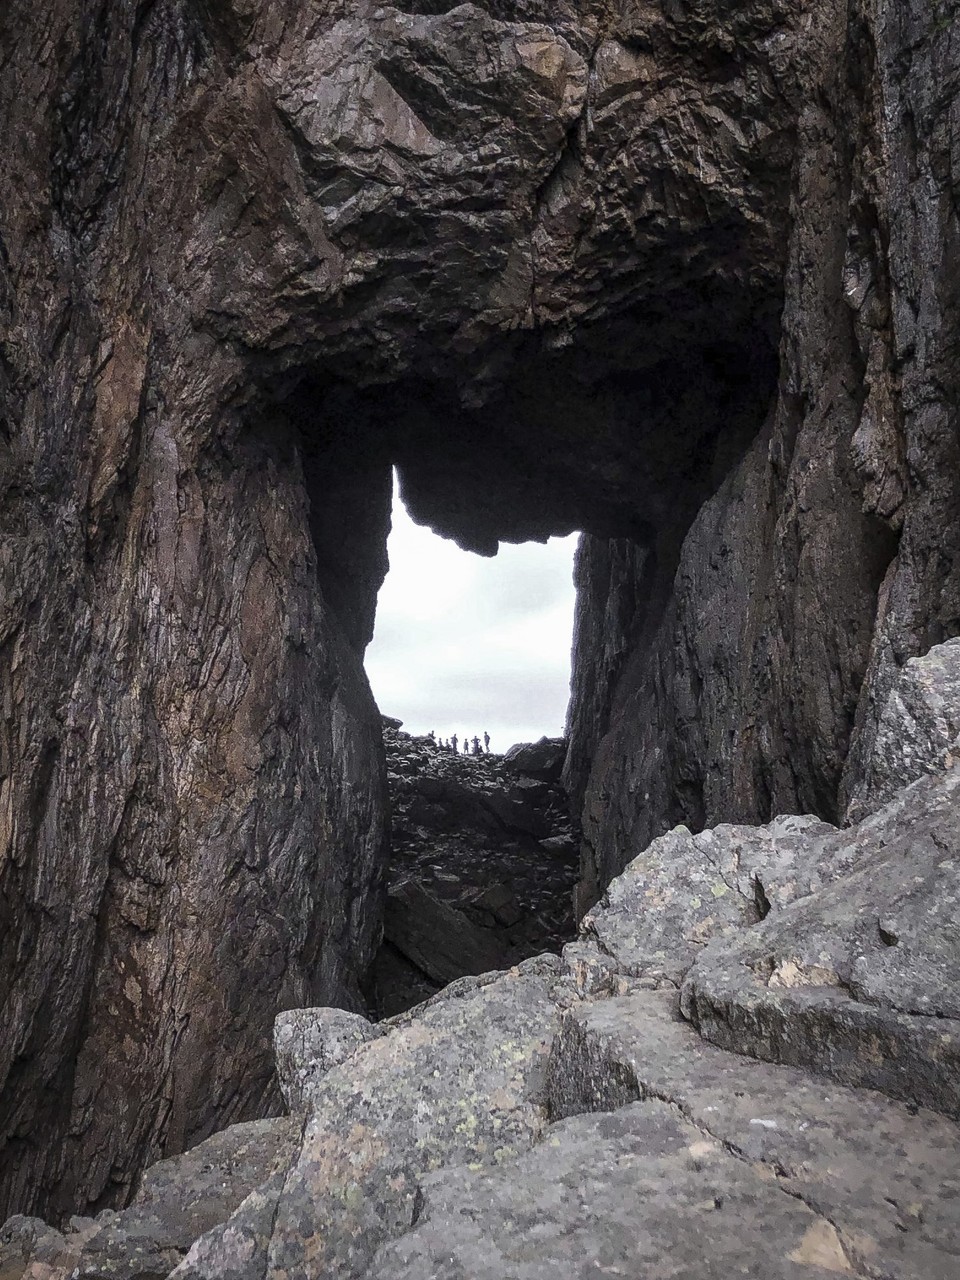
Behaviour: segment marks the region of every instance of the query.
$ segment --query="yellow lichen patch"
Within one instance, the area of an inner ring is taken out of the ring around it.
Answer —
[[[788,1255],[789,1260],[803,1265],[818,1266],[824,1270],[839,1273],[850,1273],[852,1269],[836,1229],[827,1220],[819,1218],[809,1227],[797,1248]]]

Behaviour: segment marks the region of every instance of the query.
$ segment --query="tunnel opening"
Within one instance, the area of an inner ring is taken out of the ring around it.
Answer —
[[[579,843],[562,779],[574,616],[573,564],[577,533],[541,544],[502,545],[494,558],[463,550],[411,521],[395,482],[388,552],[390,568],[379,597],[375,634],[364,663],[381,710],[391,813],[384,937],[373,966],[369,999],[374,1012],[386,1017],[411,1007],[450,981],[478,972],[505,968],[544,951],[556,951],[574,935],[573,892],[579,869]]]
[[[651,617],[668,596],[685,534],[705,500],[712,495],[761,430],[776,388],[778,365],[768,310],[752,319],[746,300],[676,344],[652,314],[627,311],[597,326],[584,324],[570,335],[504,334],[460,367],[434,364],[428,355],[390,379],[376,363],[365,374],[354,367],[307,369],[287,377],[284,394],[273,397],[269,415],[291,428],[303,474],[319,590],[325,609],[336,621],[362,681],[364,654],[374,634],[378,597],[386,577],[393,469],[414,522],[479,555],[494,556],[502,542],[542,541],[582,530],[595,548],[608,545],[631,575]],[[573,826],[555,837],[563,844],[562,923],[552,930],[551,946],[573,931],[570,885],[577,875],[578,809],[622,664],[594,660],[604,637],[582,629],[575,700],[588,714],[573,714],[564,781],[573,798]],[[448,791],[455,811],[469,778],[449,777],[427,783],[437,794],[417,797],[418,805],[444,808]],[[399,995],[375,974],[368,1001],[379,1013],[399,1011],[401,1000],[412,1003],[415,983]],[[443,915],[450,934],[449,902],[426,903],[421,876],[416,903],[403,904],[407,916]],[[471,908],[487,912],[487,925],[508,931],[515,904],[491,901]],[[508,793],[504,803],[518,804],[517,778],[488,780]],[[428,750],[412,736],[392,744],[395,754]],[[491,952],[477,945],[468,971],[477,972]],[[369,722],[379,735],[381,711],[369,697]],[[427,972],[428,984],[414,992],[418,997],[442,984],[440,975]],[[459,917],[451,923],[462,944],[466,929]],[[490,726],[462,725],[472,736]],[[533,778],[527,795],[543,781]]]

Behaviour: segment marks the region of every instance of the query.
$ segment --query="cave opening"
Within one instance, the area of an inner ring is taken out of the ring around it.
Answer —
[[[669,591],[684,536],[697,513],[761,429],[775,389],[778,365],[765,315],[751,317],[742,304],[679,345],[669,341],[660,316],[630,311],[548,343],[543,334],[512,334],[456,367],[424,351],[393,378],[385,374],[386,357],[365,370],[346,364],[302,371],[273,402],[273,410],[292,426],[308,504],[317,578],[324,609],[339,629],[356,675],[366,684],[363,668],[387,574],[394,471],[412,521],[465,551],[495,558],[502,544],[542,543],[582,531],[602,562],[604,546],[633,585],[627,594],[653,618]],[[574,665],[569,713],[576,742],[543,766],[543,776],[494,769],[494,758],[443,757],[422,737],[381,721],[381,714],[408,720],[374,684],[380,705],[369,698],[370,737],[383,735],[392,812],[384,935],[366,1000],[380,1017],[399,1011],[459,976],[507,966],[528,955],[561,946],[574,932],[574,896],[582,877],[579,823],[584,787],[619,679],[621,638],[588,636]],[[408,727],[446,738],[490,734],[496,749],[510,746],[479,712],[463,706]],[[602,627],[627,623],[600,603],[595,621]]]
[[[496,557],[482,557],[414,522],[406,510],[395,472],[388,554],[389,570],[378,596],[374,637],[365,654],[365,665],[376,702],[384,714],[400,719],[409,733],[421,736],[432,733],[438,743],[456,744],[461,752],[475,749],[502,754],[514,744],[561,736],[566,722],[574,614],[573,560],[579,533],[522,544],[502,543]]]
[[[366,652],[365,667],[382,719],[391,811],[384,938],[374,963],[367,1000],[380,1017],[402,1012],[454,979],[493,968],[503,968],[545,950],[557,950],[574,934],[573,891],[578,869],[578,842],[562,777],[574,617],[574,554],[579,534],[520,544],[501,543],[495,557],[467,551],[412,520],[404,505],[395,471],[387,573],[378,597],[374,637]]]
[[[769,308],[757,308],[748,292],[687,298],[698,320],[682,326],[683,338],[667,315],[667,300],[628,309],[564,333],[492,332],[479,348],[472,338],[442,350],[435,343],[395,350],[385,335],[372,335],[368,361],[358,364],[355,354],[283,374],[283,388],[265,386],[271,438],[289,440],[301,474],[324,623],[339,633],[338,655],[328,677],[353,723],[364,723],[365,775],[348,761],[338,782],[339,809],[355,821],[369,876],[379,854],[364,833],[367,809],[350,798],[363,792],[375,811],[377,784],[368,780],[382,735],[381,713],[397,715],[397,707],[375,705],[363,670],[387,570],[394,469],[412,521],[467,551],[494,558],[502,543],[543,542],[582,531],[593,561],[583,566],[592,585],[578,597],[587,603],[582,619],[578,602],[569,720],[571,726],[562,783],[567,792],[540,793],[571,826],[557,831],[521,811],[538,786],[561,788],[561,778],[510,777],[484,780],[456,776],[455,770],[425,781],[410,800],[415,830],[391,834],[388,890],[397,889],[399,871],[431,895],[402,905],[420,931],[431,917],[438,926],[418,954],[442,952],[439,935],[469,933],[463,918],[503,932],[510,945],[546,949],[573,931],[573,886],[584,904],[578,827],[593,759],[605,734],[623,668],[622,653],[643,648],[642,626],[652,625],[668,599],[683,540],[704,501],[715,491],[762,429],[776,388],[779,367]],[[414,726],[444,737],[489,733],[501,750],[510,744],[461,706],[447,729],[439,722]],[[423,761],[401,761],[388,739],[384,786],[422,771]],[[504,947],[494,956],[478,943],[466,972],[504,966]],[[487,826],[516,846],[498,864],[488,852]],[[428,984],[459,977],[456,969],[426,966]],[[468,791],[500,792],[501,815]],[[400,1007],[376,979],[380,1013]],[[542,858],[544,839],[558,841],[548,875]],[[463,902],[463,892],[490,888],[490,900]],[[594,598],[605,582],[620,595],[607,603]],[[346,893],[342,905],[330,904],[329,919],[349,914]],[[430,845],[447,842],[443,857],[430,857]],[[516,867],[527,866],[529,894]]]

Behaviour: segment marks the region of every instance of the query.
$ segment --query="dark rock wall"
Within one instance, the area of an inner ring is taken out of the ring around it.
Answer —
[[[612,575],[620,544],[582,549],[579,633],[589,641],[577,650],[570,727],[575,739],[590,742],[610,722],[585,789],[582,906],[648,842],[675,823],[761,822],[780,812],[811,812],[835,821],[855,794],[889,684],[904,661],[960,629],[958,398],[958,139],[960,60],[956,6],[882,5],[818,10],[820,68],[799,121],[781,343],[780,388],[767,425],[747,455],[702,509],[684,543],[677,572],[666,558],[654,583],[647,562]],[[634,619],[640,635],[611,690],[611,657],[594,641],[609,617]]]
[[[3,113],[14,145],[5,151],[3,226],[2,631],[0,765],[0,986],[5,1009],[0,1048],[0,1205],[58,1209],[123,1200],[143,1162],[195,1140],[233,1118],[262,1114],[276,1104],[269,1030],[278,1007],[324,1002],[361,1004],[359,984],[375,945],[386,794],[379,721],[362,669],[362,656],[320,589],[299,440],[283,423],[266,428],[235,401],[240,358],[196,318],[215,310],[203,286],[271,268],[269,251],[285,232],[256,207],[270,180],[263,155],[237,157],[270,141],[250,100],[241,114],[251,134],[237,134],[236,83],[206,107],[198,83],[210,41],[175,5],[16,5],[4,15]]]
[[[396,462],[417,516],[475,549],[580,527],[617,547],[584,552],[580,635],[570,778],[587,793],[586,897],[649,835],[679,815],[700,822],[796,807],[831,814],[856,787],[856,762],[893,663],[956,629],[957,5],[814,3],[630,0],[386,6],[240,0],[12,0],[0,15],[0,582],[0,998],[0,1212],[122,1202],[144,1163],[273,1103],[268,1030],[278,1006],[358,1002],[379,925],[385,790],[379,723],[360,664],[385,566],[389,463]]]

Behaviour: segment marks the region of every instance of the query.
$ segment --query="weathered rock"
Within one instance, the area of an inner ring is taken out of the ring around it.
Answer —
[[[566,740],[543,737],[536,743],[518,744],[510,748],[503,757],[504,768],[511,772],[544,782],[556,782],[561,776],[566,755]]]
[[[848,804],[846,813],[847,821],[856,821],[886,804],[907,784],[928,773],[941,772],[960,759],[960,639],[932,647],[925,655],[907,661],[891,686],[879,716],[871,748]]]
[[[434,981],[443,984],[471,974],[481,974],[504,967],[509,955],[509,943],[491,930],[477,927],[460,911],[438,900],[416,882],[408,881],[393,887],[388,894],[384,920],[384,938]]]
[[[839,873],[838,857],[827,839],[836,829],[811,817],[782,817],[763,827],[719,826],[695,836],[682,826],[652,842],[610,885],[599,905],[581,921],[581,932],[615,960],[621,973],[677,985],[705,945],[713,938],[731,935],[820,886],[825,878]]]
[[[538,1139],[546,1120],[542,1102],[543,1069],[558,1017],[557,995],[563,991],[559,959],[543,956],[489,982],[466,978],[417,1010],[394,1021],[385,1035],[366,1044],[349,1062],[327,1074],[316,1091],[313,1115],[306,1126],[302,1153],[282,1192],[269,1251],[269,1272],[328,1274],[344,1279],[362,1276],[379,1244],[408,1229],[415,1218],[422,1176],[440,1166],[508,1161]]]
[[[432,737],[402,734],[387,726],[384,733],[392,809],[391,840],[384,939],[375,961],[372,1004],[379,1017],[391,1016],[420,1002],[455,977],[502,967],[545,951],[558,951],[574,931],[572,891],[576,879],[578,851],[573,836],[567,798],[561,786],[509,773],[497,754],[464,755],[441,749]],[[559,847],[547,850],[538,838],[549,832]]]
[[[671,1105],[708,1141],[718,1143],[749,1168],[766,1170],[769,1183],[813,1209],[833,1226],[836,1270],[908,1280],[953,1276],[960,1239],[960,1218],[955,1211],[960,1159],[960,1129],[932,1112],[908,1108],[872,1092],[841,1087],[793,1069],[753,1062],[704,1043],[674,1012],[675,999],[647,992],[575,1008],[566,1013],[551,1055],[549,1093],[553,1114],[560,1116],[621,1106],[637,1099],[658,1099]],[[739,1273],[768,1238],[761,1208],[746,1208],[735,1222],[742,1234],[741,1252],[727,1274]],[[680,1275],[713,1276],[709,1254]],[[673,1257],[673,1232],[664,1232],[663,1256]],[[643,1205],[637,1204],[639,1223],[644,1221]]]
[[[503,1168],[444,1170],[423,1180],[423,1206],[414,1229],[381,1249],[367,1275],[378,1280],[452,1280],[460,1276],[520,1280],[600,1274],[725,1280],[733,1275],[824,1278],[841,1274],[890,1280],[949,1280],[955,1273],[960,1227],[956,1206],[960,1160],[960,1130],[933,1113],[912,1111],[877,1094],[838,1088],[791,1069],[750,1062],[705,1044],[673,1015],[673,1001],[653,992],[575,1007],[566,1013],[552,1051],[548,1093],[556,1117],[536,1147]]]
[[[220,1280],[261,1280],[266,1275],[268,1246],[275,1222],[278,1204],[285,1180],[284,1175],[277,1174],[250,1193],[227,1223],[213,1229],[195,1242],[187,1255],[170,1275],[178,1280],[198,1280],[202,1277],[216,1276]]]
[[[686,976],[681,1006],[706,1039],[772,1061],[812,1067],[846,1083],[868,1087],[960,1117],[960,862],[960,768],[954,767],[942,776],[919,780],[857,829],[838,836],[855,868],[812,896],[801,899],[742,934],[712,942]]]
[[[783,1280],[826,1280],[840,1270],[851,1270],[828,1222],[799,1199],[784,1195],[770,1179],[737,1160],[665,1104],[653,1101],[601,1116],[581,1116],[553,1126],[543,1144],[508,1168],[471,1173],[459,1168],[426,1179],[422,1215],[416,1229],[381,1251],[366,1275],[372,1280],[551,1280],[592,1275],[631,1276],[667,1275],[688,1280],[724,1280],[737,1272]]]
[[[700,510],[674,562],[674,542],[662,537],[647,558],[589,538],[577,569],[580,597],[571,712],[571,792],[585,792],[581,911],[587,909],[635,852],[672,827],[764,822],[777,813],[808,812],[839,822],[872,753],[877,724],[904,663],[960,630],[960,452],[957,344],[960,304],[953,284],[960,272],[953,128],[960,88],[955,5],[946,5],[937,21],[924,0],[877,6],[858,1],[852,5],[819,3],[804,39],[808,97],[794,124],[795,179],[784,283],[780,381],[765,428]]]
[[[815,5],[499,0],[497,4],[313,5],[186,0],[9,0],[0,16],[1,76],[0,333],[0,983],[8,1019],[0,1052],[0,1212],[125,1202],[146,1163],[277,1103],[268,1034],[278,1007],[360,1003],[380,925],[386,800],[378,721],[360,665],[385,564],[391,463],[418,518],[474,549],[578,528],[641,550],[584,559],[597,626],[583,625],[570,765],[585,793],[582,903],[592,902],[631,856],[671,826],[764,820],[781,811],[839,817],[841,785],[852,796],[900,666],[960,626],[956,116],[959,76],[952,3],[822,0]]]
[[[13,1218],[6,1225],[0,1245],[0,1274],[7,1280],[43,1274],[49,1280],[162,1280],[174,1270],[197,1239],[232,1217],[255,1189],[275,1177],[281,1183],[299,1148],[301,1121],[286,1118],[251,1122],[230,1127],[181,1156],[157,1164],[148,1171],[132,1205],[122,1212],[105,1210],[95,1219],[71,1219],[61,1234],[34,1219]]]
[[[336,1008],[288,1010],[276,1016],[273,1036],[279,1085],[288,1110],[297,1117],[309,1111],[316,1085],[328,1071],[350,1057],[365,1043],[380,1033],[369,1020],[360,1015]]]

